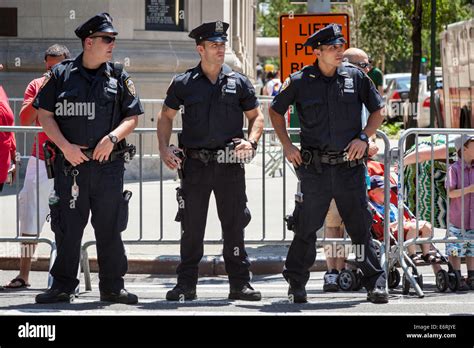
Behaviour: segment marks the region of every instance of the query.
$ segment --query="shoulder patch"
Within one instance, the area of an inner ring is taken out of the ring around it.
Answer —
[[[136,97],[136,90],[133,82],[130,77],[125,80],[125,84],[128,90],[132,96]]]
[[[280,92],[284,91],[291,83],[291,78],[289,77],[287,77],[282,86],[280,90]]]

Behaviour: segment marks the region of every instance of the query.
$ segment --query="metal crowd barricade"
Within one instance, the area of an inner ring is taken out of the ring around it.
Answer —
[[[262,211],[260,232],[258,239],[246,240],[247,245],[275,245],[290,244],[292,235],[288,236],[284,217],[291,212],[287,204],[287,168],[290,168],[290,175],[294,174],[294,170],[291,164],[284,157],[283,149],[280,144],[271,125],[268,115],[269,100],[263,100],[262,105],[265,117],[265,129],[260,141],[259,151],[256,157],[261,163],[261,207]],[[174,216],[164,216],[164,201],[163,176],[164,172],[163,163],[159,161],[159,227],[156,235],[152,239],[144,237],[143,194],[143,162],[145,157],[151,155],[158,155],[153,151],[149,152],[144,149],[145,137],[150,136],[155,139],[151,139],[152,144],[150,149],[157,148],[156,142],[156,127],[151,128],[138,128],[134,130],[137,155],[134,160],[138,163],[138,234],[138,238],[132,239],[124,239],[124,244],[131,245],[163,245],[167,244],[176,245],[180,242],[180,238],[170,239],[164,237],[164,219],[172,220]],[[269,168],[280,171],[282,175],[282,194],[281,215],[270,217],[281,222],[281,233],[271,238],[268,236],[267,189],[267,180],[274,180],[267,177]],[[19,180],[16,180],[16,226],[17,232],[15,237],[0,237],[0,242],[16,242],[29,241],[49,244],[51,248],[50,268],[54,262],[57,247],[52,239],[39,237],[41,230],[34,239],[19,236],[18,207]],[[91,283],[88,252],[88,248],[97,242],[91,240],[84,242],[81,248],[81,268],[84,273],[86,290],[91,290]],[[0,132],[4,131],[13,132],[17,134],[35,134],[42,130],[38,127],[0,127]],[[322,238],[318,238],[318,243],[323,243],[352,244],[347,234],[342,238],[326,238],[325,233]],[[384,154],[384,163],[387,169],[390,165],[389,160],[390,147],[388,139],[384,133],[379,131],[377,135],[383,139],[385,145]],[[379,243],[382,254],[382,264],[387,265],[388,255],[388,228],[386,228],[384,243]],[[222,244],[222,239],[207,239],[205,245]],[[22,153],[28,156],[30,151],[27,147],[27,141],[25,135]],[[289,134],[299,134],[299,128],[288,128]],[[39,226],[39,195],[37,195],[37,226]],[[389,182],[389,169],[385,173],[385,183]],[[162,100],[145,100],[151,103],[162,103]],[[159,111],[153,106],[152,116]],[[179,128],[173,129],[173,134],[180,132]],[[38,158],[39,147],[37,143],[36,149]],[[40,175],[36,167],[36,176]],[[275,154],[280,157],[276,160]],[[176,203],[173,197],[172,204]],[[387,191],[389,185],[385,185]],[[272,149],[270,154],[268,149]]]
[[[134,240],[123,240],[124,244],[131,245],[144,245],[169,244],[178,245],[181,241],[178,239],[172,240],[163,238],[164,234],[163,223],[163,180],[160,180],[160,195],[159,199],[160,213],[160,221],[159,238],[152,240],[143,238],[143,208],[142,163],[143,157],[142,153],[143,135],[150,133],[155,133],[156,129],[136,129],[134,132],[138,134],[139,138],[137,152],[138,156],[140,177],[139,184],[139,238]],[[257,244],[276,245],[288,244],[292,241],[287,238],[287,228],[284,218],[288,212],[286,201],[286,166],[292,167],[285,159],[282,170],[283,184],[282,215],[278,217],[272,217],[281,220],[282,231],[281,238],[275,239],[270,239],[266,237],[266,175],[265,166],[267,154],[264,149],[260,154],[262,162],[262,229],[261,238],[258,240],[245,240],[247,245]],[[81,264],[84,274],[86,290],[91,290],[91,283],[90,272],[87,249],[96,243],[95,241],[88,241],[82,245],[81,258]],[[384,232],[384,243],[379,243],[382,265],[388,271],[389,244],[388,225],[386,225]],[[384,150],[384,164],[388,169],[390,166],[390,144],[386,135],[382,132],[378,130],[377,135],[383,139],[385,147]],[[342,238],[328,238],[324,235],[317,243],[323,243],[351,244],[351,240],[346,235]],[[386,193],[385,206],[388,210],[389,198],[389,180],[390,170],[384,172],[385,178],[385,189]],[[261,141],[261,148],[266,149],[267,135],[275,134],[273,129],[265,128]],[[222,244],[222,238],[217,240],[204,240],[204,244],[208,245],[217,244]],[[291,128],[287,130],[289,134],[299,134],[299,128]],[[163,177],[163,163],[160,159],[160,177]],[[180,129],[173,129],[174,134],[180,132]],[[284,156],[283,151],[281,147],[282,156]]]
[[[404,272],[404,276],[416,292],[419,297],[424,297],[423,291],[414,276],[407,261],[405,250],[410,245],[417,245],[425,243],[460,243],[474,240],[467,238],[458,238],[449,236],[449,219],[450,207],[448,194],[446,198],[446,205],[447,209],[446,216],[446,230],[444,238],[434,238],[434,192],[435,188],[434,181],[434,146],[433,141],[435,135],[445,136],[446,150],[446,154],[445,158],[446,168],[449,168],[449,136],[462,134],[474,136],[474,129],[435,129],[413,128],[403,132],[399,140],[398,147],[399,164],[398,183],[398,231],[403,231],[403,219],[405,206],[404,185],[405,176],[404,171],[404,148],[407,137],[411,135],[415,136],[416,154],[416,190],[415,194],[416,208],[416,230],[419,231],[419,189],[418,170],[419,160],[418,147],[420,135],[429,137],[431,144],[431,152],[430,156],[431,166],[431,202],[430,206],[431,210],[431,217],[432,235],[428,238],[422,238],[417,235],[414,239],[404,240],[404,233],[398,233],[398,245],[400,246],[398,256],[400,265]],[[461,231],[465,233],[464,218],[464,172],[463,170],[461,175],[462,189],[462,196],[461,200],[462,214],[461,218],[462,222]],[[464,161],[463,156],[460,160]]]
[[[156,135],[156,128],[136,128],[133,133],[138,135],[137,151],[137,155],[134,161],[138,161],[139,171],[139,238],[132,240],[123,240],[124,244],[131,245],[179,245],[181,239],[164,239],[163,188],[163,180],[160,180],[159,201],[160,213],[159,232],[156,239],[145,239],[143,235],[143,153],[143,137],[148,134]],[[263,150],[256,155],[261,158],[262,164],[262,184],[261,188],[262,200],[262,226],[260,239],[256,240],[247,240],[246,245],[257,245],[261,244],[274,245],[288,244],[292,241],[288,239],[286,225],[283,219],[287,215],[286,198],[286,166],[282,167],[283,177],[283,197],[282,214],[280,219],[282,228],[282,233],[281,238],[275,239],[269,239],[266,235],[266,179],[266,164],[268,155],[265,150],[267,147],[268,137],[274,135],[274,129],[265,128],[260,141],[260,146]],[[89,262],[87,249],[96,243],[95,240],[84,242],[81,249],[81,265],[84,275],[86,290],[91,290],[91,284]],[[204,240],[205,245],[211,245],[222,244],[222,239]],[[160,159],[160,178],[162,178],[164,169],[162,161]],[[289,129],[289,134],[299,133],[299,129]],[[175,127],[172,131],[173,135],[179,133],[181,129]],[[170,215],[168,219],[174,219]],[[281,148],[282,155],[283,157],[283,149]],[[175,204],[174,197],[172,203]]]

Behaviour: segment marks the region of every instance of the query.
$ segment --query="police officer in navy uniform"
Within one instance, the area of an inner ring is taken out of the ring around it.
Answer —
[[[224,62],[226,48],[228,23],[219,21],[201,24],[188,35],[196,41],[196,48],[201,58],[200,64],[175,77],[170,84],[162,110],[158,117],[157,128],[161,159],[171,169],[179,168],[182,172],[179,219],[182,227],[181,246],[180,250],[181,262],[177,269],[178,278],[177,285],[167,293],[166,299],[171,301],[195,299],[198,276],[198,265],[203,255],[203,244],[210,194],[214,192],[219,218],[221,222],[224,244],[223,254],[230,285],[229,299],[237,299],[255,301],[261,300],[261,294],[250,286],[249,260],[244,245],[244,229],[250,221],[250,213],[247,207],[247,198],[245,190],[245,174],[242,160],[251,159],[256,150],[258,141],[263,130],[263,115],[260,110],[254,88],[247,77],[240,73],[232,71]],[[184,106],[182,133],[179,140],[179,147],[170,146],[170,138],[173,121],[180,106]],[[247,117],[249,125],[247,140],[243,133],[243,113]],[[234,154],[234,156],[223,156],[219,154]],[[183,161],[178,154],[185,156]]]
[[[138,115],[143,114],[143,108],[137,95],[133,82],[120,64],[110,63],[117,33],[112,24],[112,19],[108,13],[100,13],[87,21],[74,31],[82,41],[83,51],[75,60],[65,60],[53,67],[46,83],[36,99],[36,106],[39,110],[39,119],[46,133],[57,147],[54,164],[55,180],[54,186],[55,192],[50,196],[51,224],[57,246],[57,256],[50,273],[54,278],[52,288],[36,297],[36,303],[46,303],[69,301],[79,281],[77,277],[83,231],[88,222],[89,210],[92,214],[91,220],[97,243],[100,297],[102,301],[130,304],[137,303],[137,296],[125,290],[123,277],[127,270],[127,260],[121,236],[127,225],[129,191],[123,191],[124,157],[128,150],[124,142],[127,135],[131,133],[138,123]]]
[[[288,295],[292,301],[302,303],[307,301],[305,286],[309,278],[309,268],[313,265],[316,255],[316,233],[322,226],[333,197],[355,247],[357,265],[363,273],[362,283],[368,291],[368,300],[372,302],[385,303],[389,300],[385,287],[385,274],[380,265],[371,241],[370,230],[372,218],[367,208],[367,200],[364,159],[367,150],[369,137],[374,134],[383,121],[382,110],[384,103],[372,82],[364,73],[352,66],[344,66],[342,62],[345,42],[339,25],[331,24],[316,32],[307,39],[305,46],[311,46],[317,58],[314,64],[290,75],[283,84],[279,94],[274,98],[270,110],[271,121],[282,144],[286,158],[296,167],[301,184],[302,199],[296,204],[290,224],[295,234],[288,253],[283,274],[289,285]],[[292,103],[295,103],[301,126],[301,151],[293,145],[286,131],[286,122],[283,116]],[[361,109],[363,103],[369,111],[370,115],[366,128],[362,129],[361,120]]]

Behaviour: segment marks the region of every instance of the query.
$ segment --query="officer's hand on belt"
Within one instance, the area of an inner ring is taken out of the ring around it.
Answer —
[[[170,145],[165,148],[161,149],[160,147],[160,156],[162,160],[167,167],[172,170],[179,169],[181,169],[181,165],[182,161],[175,153],[178,151],[179,152],[183,152],[183,150],[173,145]]]
[[[95,148],[93,154],[93,159],[98,161],[101,162],[109,159],[110,154],[113,150],[114,144],[110,139],[108,135],[102,138]]]
[[[368,145],[368,143],[362,140],[358,139],[353,139],[343,151],[347,151],[348,156],[348,161],[350,161],[363,158],[364,155]]]
[[[295,145],[291,144],[284,146],[284,152],[285,156],[295,167],[299,167],[302,163],[302,160],[300,151]]]
[[[236,138],[232,140],[235,142],[233,143],[237,142],[238,144],[235,148],[235,154],[237,158],[242,159],[252,159],[254,155],[254,151],[255,151],[251,143],[248,141],[244,139],[238,139]]]
[[[74,144],[70,144],[61,149],[63,153],[66,160],[74,166],[76,166],[86,161],[89,161],[89,158],[80,150],[83,149],[87,149],[87,147]]]

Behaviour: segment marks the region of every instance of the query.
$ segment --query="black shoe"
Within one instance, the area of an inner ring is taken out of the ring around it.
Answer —
[[[167,292],[166,296],[166,300],[170,301],[174,301],[193,300],[197,298],[196,292],[196,288],[194,287],[188,287],[178,283],[173,289]]]
[[[377,286],[373,289],[368,291],[367,296],[367,300],[373,303],[388,303],[388,294],[385,288],[383,287]]]
[[[242,286],[238,287],[232,287],[231,285],[230,292],[228,298],[232,300],[256,301],[261,301],[261,294],[260,292],[253,289],[251,285],[247,283]]]
[[[288,297],[291,303],[307,303],[307,294],[304,286],[290,282],[290,285],[288,291]]]
[[[61,290],[56,288],[57,289],[49,289],[45,292],[37,295],[35,298],[36,303],[47,303],[68,302],[72,302],[74,299],[74,294],[65,292]]]
[[[101,301],[117,303],[128,304],[137,304],[138,302],[138,297],[134,294],[130,293],[125,289],[121,289],[118,293],[112,292],[100,292],[100,299]]]

